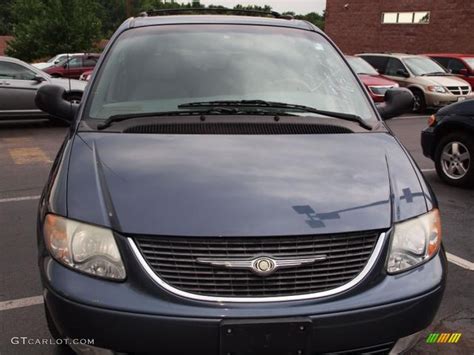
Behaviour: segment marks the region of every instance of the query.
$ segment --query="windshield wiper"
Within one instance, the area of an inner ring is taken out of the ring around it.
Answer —
[[[449,73],[443,72],[438,71],[438,72],[425,73],[420,76],[433,76],[450,75]]]
[[[364,128],[371,130],[372,126],[359,116],[340,112],[321,110],[311,107],[302,105],[268,101],[262,100],[230,100],[226,101],[195,102],[179,105],[178,108],[186,109],[202,107],[202,108],[211,107],[234,107],[238,108],[245,107],[254,107],[274,109],[292,110],[323,115],[357,123]]]
[[[112,123],[139,118],[147,118],[165,116],[200,116],[205,119],[204,115],[270,115],[274,116],[283,115],[292,115],[281,111],[271,111],[259,109],[246,110],[235,107],[217,107],[209,106],[202,109],[197,109],[193,107],[195,109],[190,110],[170,111],[152,112],[121,114],[113,115],[108,118],[102,123],[97,126],[97,129],[102,130],[111,126]]]

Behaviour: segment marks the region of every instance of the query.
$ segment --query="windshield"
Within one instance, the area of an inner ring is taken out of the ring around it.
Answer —
[[[435,73],[446,73],[446,71],[443,67],[433,60],[426,57],[411,57],[403,59],[406,65],[413,74],[417,76]]]
[[[309,106],[323,110],[354,114],[366,119],[374,118],[368,101],[353,75],[333,47],[320,35],[314,32],[276,27],[231,25],[170,25],[134,29],[124,32],[114,44],[94,81],[86,107],[85,117],[104,120],[112,115],[172,111],[177,110],[179,105],[192,102],[231,100],[262,100]]]
[[[348,61],[353,70],[358,74],[376,75],[376,76],[380,74],[367,62],[363,59],[359,57],[353,57],[349,56],[345,58],[348,60]]]
[[[462,59],[468,64],[472,71],[474,71],[474,57],[470,57],[466,58],[466,57]]]

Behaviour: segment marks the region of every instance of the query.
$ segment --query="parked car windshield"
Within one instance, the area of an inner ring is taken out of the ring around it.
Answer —
[[[195,102],[229,100],[261,100],[303,105],[323,110],[354,114],[368,120],[374,117],[368,101],[356,79],[334,47],[319,34],[309,31],[266,26],[218,25],[168,25],[133,29],[123,33],[113,46],[100,70],[92,88],[86,108],[86,118],[106,119],[113,115],[152,112],[177,111],[180,104]]]
[[[473,70],[474,72],[474,57],[470,57],[466,58],[463,58],[466,63],[470,66],[471,70]]]
[[[446,73],[446,71],[443,67],[433,60],[426,57],[411,57],[407,58],[403,58],[406,65],[413,74],[417,76],[430,74],[435,73]]]
[[[56,56],[51,58],[46,62],[48,63],[52,63],[56,60],[58,60],[62,57],[60,56]]]
[[[349,56],[347,57],[346,57],[349,63],[352,68],[357,74],[378,75],[380,74],[367,62],[363,59],[359,57],[353,57]]]

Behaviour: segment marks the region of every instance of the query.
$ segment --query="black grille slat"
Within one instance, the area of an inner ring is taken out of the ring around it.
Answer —
[[[312,236],[256,237],[213,238],[195,237],[157,237],[135,236],[134,239],[141,253],[154,272],[164,281],[175,288],[198,295],[236,297],[265,297],[306,294],[334,289],[352,280],[362,271],[374,249],[379,233],[375,232]],[[280,269],[265,277],[259,276],[247,269],[231,269],[198,263],[196,258],[227,259],[251,259],[259,255],[266,255],[277,259],[281,258],[304,257],[323,254],[327,256],[326,260],[290,268]]]
[[[266,252],[281,255],[291,255],[296,254],[300,255],[305,253],[310,254],[314,251],[314,247],[310,245],[299,247],[295,247],[295,251],[282,251],[281,249],[274,247],[266,249]],[[370,247],[370,245],[359,243],[355,243],[350,245],[340,244],[333,248],[331,245],[324,245],[318,246],[318,251],[322,252],[323,250],[332,251],[342,250],[345,251],[353,249],[358,250],[365,247]],[[173,255],[189,255],[184,251],[187,249],[181,248],[175,248],[173,253],[167,251],[162,247],[150,249],[154,254]],[[260,248],[234,248],[235,252],[231,254],[239,257],[244,256],[253,256],[255,252],[259,252]],[[212,255],[214,256],[221,255],[226,257],[229,256],[225,253],[225,249],[208,249],[213,253],[206,252],[202,248],[197,252],[193,252],[193,255],[198,256]],[[148,249],[142,248],[144,250]]]
[[[188,263],[195,264],[194,260],[185,259],[181,258],[174,258],[168,261],[169,262]],[[332,255],[328,257],[328,260],[333,260],[347,257],[347,255]],[[148,260],[151,260],[151,262],[154,260],[163,260],[158,257],[152,256],[148,255],[150,254],[144,253]],[[354,253],[350,255],[352,256],[361,256],[370,255],[370,251],[366,252]],[[305,254],[301,254],[298,256],[309,256],[310,254],[306,253]],[[217,257],[216,255],[216,258],[222,258],[222,256]],[[166,263],[166,261],[162,261],[162,263]],[[325,255],[325,252],[320,253]],[[311,254],[312,256],[315,253]],[[200,256],[195,256],[198,257],[202,257]]]
[[[163,123],[133,126],[124,130],[125,133],[160,134],[173,134],[177,135],[181,134],[192,135],[300,135],[323,134],[341,134],[354,133],[349,129],[341,126],[322,124],[279,123],[224,123],[183,123],[167,124]]]
[[[447,89],[454,95],[465,95],[469,94],[470,88],[469,90],[469,86],[448,86]]]
[[[366,355],[373,354],[373,355],[378,354],[382,355],[383,354],[387,354],[391,351],[395,344],[394,342],[387,343],[376,345],[360,348],[343,350],[343,351],[337,350],[339,351],[332,351],[329,353],[322,353],[318,355],[355,355],[362,354]]]

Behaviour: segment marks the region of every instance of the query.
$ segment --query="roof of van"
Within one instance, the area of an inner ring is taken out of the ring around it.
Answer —
[[[141,27],[157,25],[188,24],[226,24],[249,25],[271,26],[293,28],[297,29],[317,31],[322,31],[307,21],[291,19],[250,16],[220,15],[172,15],[170,16],[147,16],[131,18],[130,21],[129,27]]]

